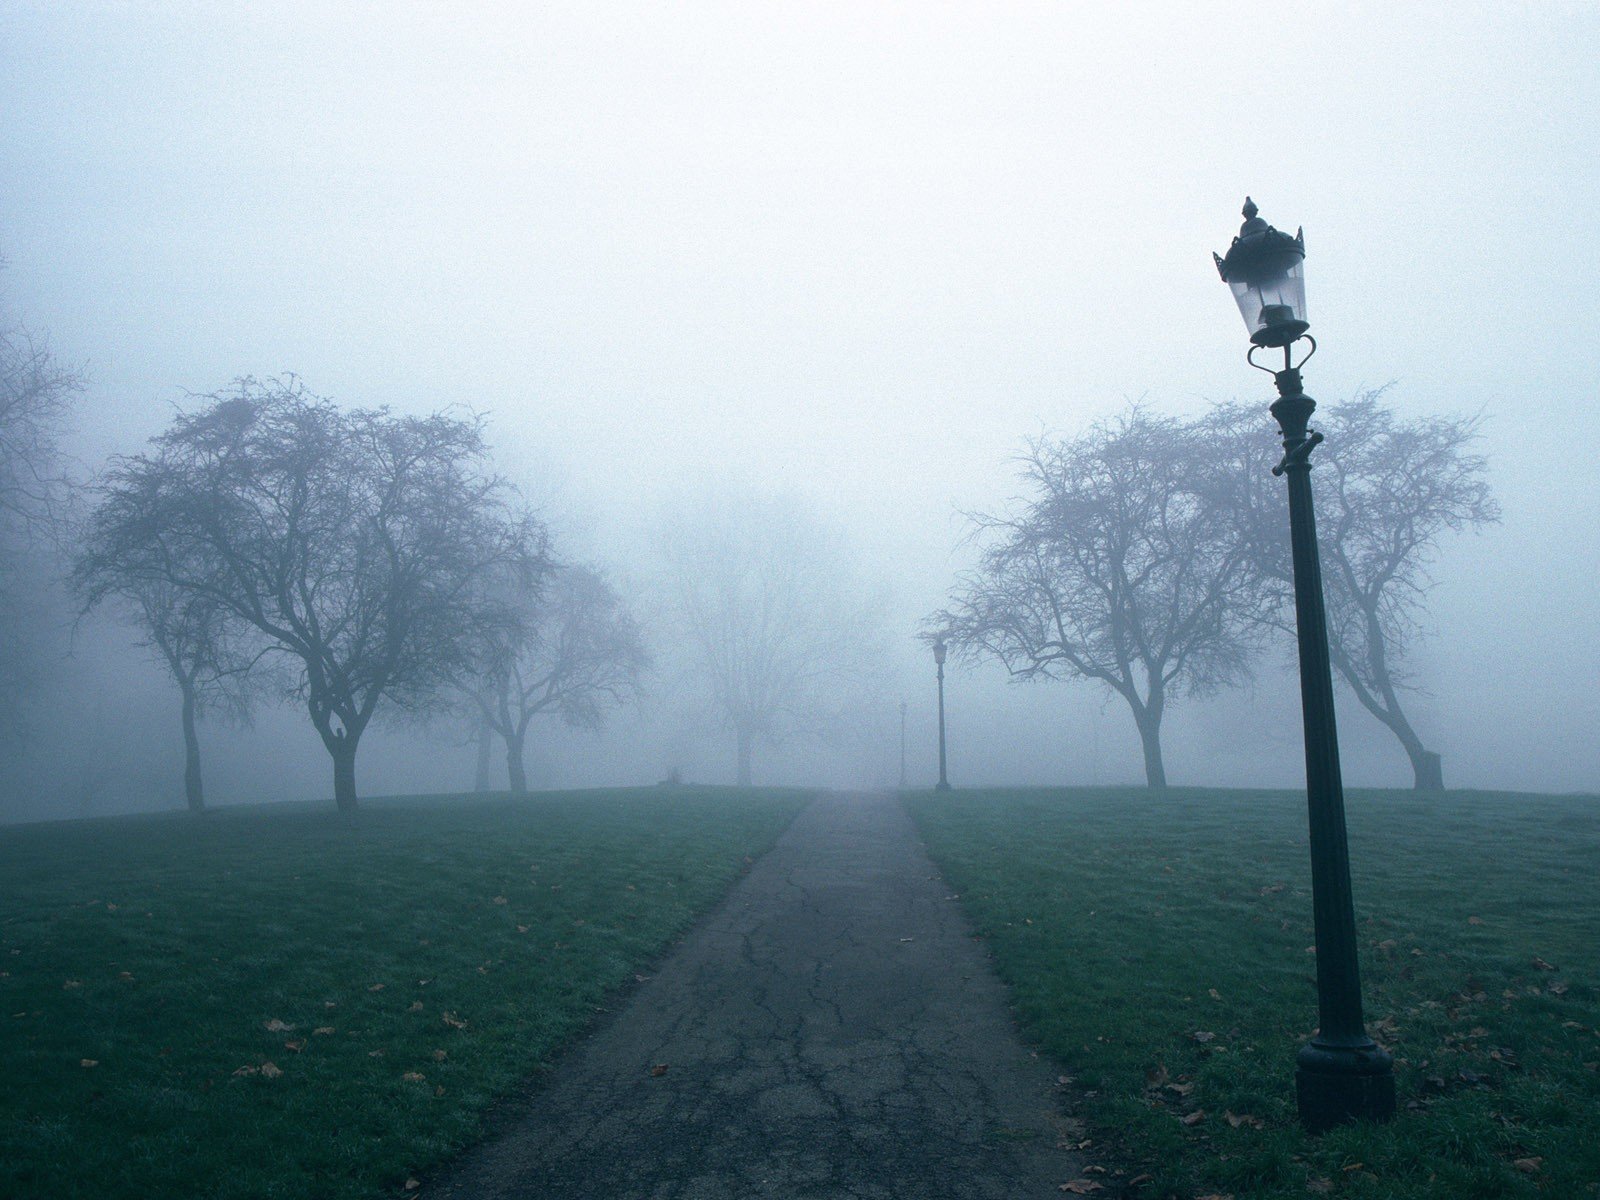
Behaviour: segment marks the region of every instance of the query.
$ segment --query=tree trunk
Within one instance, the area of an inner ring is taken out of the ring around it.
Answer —
[[[1160,741],[1160,716],[1151,717],[1147,715],[1137,721],[1142,744],[1144,763],[1148,787],[1152,789],[1163,789],[1167,787],[1167,783]]]
[[[355,765],[357,742],[341,730],[334,735],[334,740],[330,750],[334,765],[334,797],[337,808],[342,812],[354,812],[359,808],[355,781]]]
[[[524,734],[518,731],[506,737],[506,757],[509,787],[513,793],[523,794],[528,791],[523,756]]]
[[[752,786],[752,760],[753,738],[749,732],[741,731],[737,733],[737,785],[744,787]]]
[[[1442,775],[1442,758],[1438,753],[1426,750],[1419,743],[1414,747],[1406,746],[1414,774],[1414,789],[1421,791],[1444,791]]]
[[[492,751],[493,728],[488,718],[480,719],[477,735],[477,751],[474,787],[475,792],[485,792],[489,790],[490,781],[489,776]]]
[[[185,793],[188,809],[192,812],[201,812],[205,809],[202,783],[200,751],[196,726],[196,699],[192,683],[181,682],[182,694],[182,724],[185,746]]]

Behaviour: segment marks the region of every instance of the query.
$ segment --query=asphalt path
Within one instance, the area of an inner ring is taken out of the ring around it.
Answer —
[[[477,1200],[746,1200],[750,1198],[955,1200],[1060,1196],[1059,1184],[1078,1176],[1080,1164],[1066,1148],[1056,1068],[1021,1044],[986,956],[894,796],[826,795],[813,802],[723,901],[597,1031],[566,1054],[489,1140],[425,1183],[420,1195]]]

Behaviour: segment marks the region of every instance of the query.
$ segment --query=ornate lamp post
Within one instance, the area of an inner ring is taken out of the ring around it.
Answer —
[[[1306,319],[1303,230],[1292,237],[1269,226],[1248,197],[1242,212],[1246,220],[1225,257],[1214,256],[1221,275],[1233,291],[1253,343],[1246,360],[1274,376],[1279,396],[1270,411],[1279,424],[1285,455],[1272,472],[1287,479],[1304,727],[1320,1028],[1297,1055],[1296,1088],[1301,1124],[1312,1133],[1357,1119],[1385,1121],[1394,1115],[1395,1096],[1391,1056],[1372,1041],[1364,1027],[1325,613],[1308,457],[1324,436],[1307,428],[1316,403],[1303,392],[1299,368],[1317,349]],[[1282,348],[1283,368],[1256,365],[1253,355],[1262,348]],[[1304,337],[1310,348],[1298,364],[1292,362],[1293,346]]]
[[[947,646],[942,638],[937,638],[932,647],[937,670],[938,692],[938,717],[939,779],[935,791],[950,791],[952,786],[948,783],[946,764],[945,709],[944,700],[944,666],[947,656]]]

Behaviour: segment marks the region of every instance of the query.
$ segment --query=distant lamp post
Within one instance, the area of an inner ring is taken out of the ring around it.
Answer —
[[[947,656],[947,647],[942,637],[934,640],[933,651],[937,671],[938,693],[938,731],[939,779],[935,790],[948,791],[952,789],[947,777],[944,684],[944,666]]]
[[[1317,349],[1306,319],[1303,230],[1292,237],[1269,226],[1248,197],[1242,212],[1246,220],[1225,257],[1214,256],[1221,275],[1233,291],[1253,344],[1246,359],[1274,376],[1279,396],[1270,411],[1279,424],[1285,455],[1273,473],[1287,480],[1304,728],[1320,1027],[1297,1055],[1296,1088],[1301,1125],[1314,1134],[1356,1119],[1386,1121],[1394,1115],[1395,1094],[1391,1056],[1375,1044],[1364,1029],[1346,831],[1325,614],[1308,457],[1324,436],[1307,428],[1316,403],[1303,392],[1299,368]],[[1253,355],[1262,348],[1283,348],[1282,369],[1255,364]],[[1310,347],[1298,365],[1292,362],[1293,345],[1303,337]]]
[[[907,785],[907,716],[908,706],[906,701],[902,700],[899,704],[900,726],[900,762],[899,785],[903,790]]]

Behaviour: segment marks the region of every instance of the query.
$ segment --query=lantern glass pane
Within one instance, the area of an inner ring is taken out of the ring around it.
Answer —
[[[1252,336],[1264,327],[1262,311],[1269,306],[1287,306],[1297,321],[1307,321],[1304,276],[1304,259],[1296,255],[1276,255],[1270,269],[1258,270],[1248,277],[1228,281],[1248,330]]]

